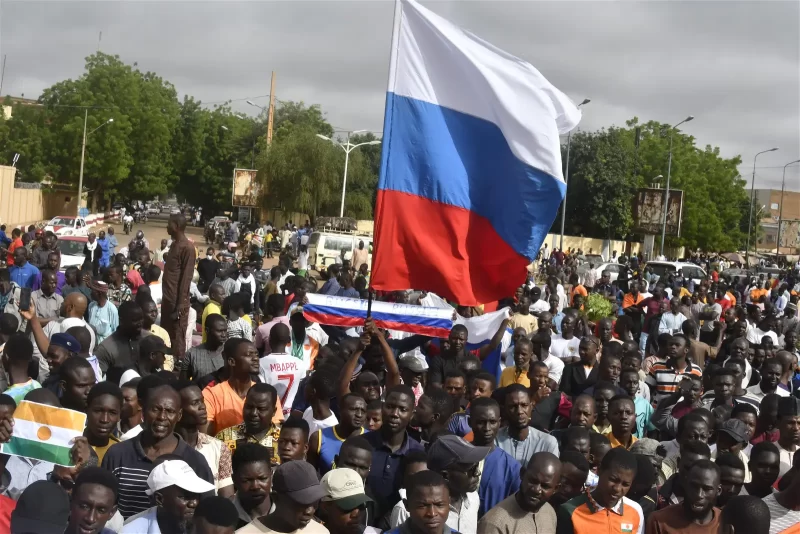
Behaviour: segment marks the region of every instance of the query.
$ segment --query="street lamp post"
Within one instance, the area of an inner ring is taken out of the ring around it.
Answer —
[[[87,136],[101,128],[107,124],[112,123],[114,119],[110,118],[102,124],[87,134],[88,108],[85,111],[82,146],[80,169],[79,176],[79,183],[77,205],[77,212],[76,216],[80,216],[81,203],[82,197],[82,188],[85,156],[85,152]]]
[[[759,152],[754,156],[754,163],[751,184],[751,194],[749,210],[748,234],[747,235],[745,255],[745,269],[749,268],[749,247],[753,213],[753,206],[755,194],[754,193],[754,186],[756,163],[757,157],[761,154],[779,150],[775,147],[770,149]]]
[[[569,178],[569,167],[570,159],[569,161],[571,140],[571,130],[568,134],[568,140],[566,157],[565,176],[565,194],[562,203],[562,210],[560,234],[559,249],[563,251],[563,243],[565,228],[565,218],[567,198],[567,190]],[[577,106],[580,107],[591,102],[591,100],[586,98]]]
[[[670,186],[671,170],[673,132],[682,124],[688,122],[695,118],[690,114],[688,117],[673,127],[670,128],[668,164],[668,171],[666,183],[665,197],[663,210],[662,231],[659,257],[664,257],[665,236],[667,217]]]
[[[783,203],[783,199],[785,187],[785,175],[787,167],[796,163],[800,163],[800,159],[791,162],[786,164],[783,168],[783,173],[781,193],[779,211],[779,217],[777,233],[776,246],[776,264],[777,262],[777,257],[779,254],[781,233],[782,215]]]
[[[343,217],[345,201],[347,175],[349,160],[349,154],[358,147],[366,145],[376,145],[381,143],[381,140],[375,140],[353,145],[350,142],[350,137],[351,135],[365,132],[367,130],[359,130],[357,131],[347,132],[346,143],[342,144],[335,141],[328,137],[321,134],[316,134],[319,138],[333,143],[335,145],[343,149],[346,155],[344,170],[342,193],[340,212],[340,217]]]

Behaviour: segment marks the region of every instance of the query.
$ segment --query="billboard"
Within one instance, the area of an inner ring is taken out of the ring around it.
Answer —
[[[258,207],[258,203],[261,192],[261,185],[256,181],[257,170],[247,169],[238,169],[234,169],[232,200],[232,206],[237,207]]]
[[[665,189],[643,188],[638,190],[634,199],[633,213],[634,219],[634,232],[644,234],[661,235],[664,213]],[[680,236],[683,198],[683,191],[670,189],[666,221],[666,236]]]
[[[782,220],[780,230],[780,248],[789,248],[793,250],[800,248],[800,220]]]

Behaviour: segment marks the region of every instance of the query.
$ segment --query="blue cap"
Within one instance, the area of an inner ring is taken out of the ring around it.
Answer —
[[[50,344],[56,346],[64,348],[69,351],[76,353],[81,352],[81,345],[72,335],[65,333],[57,333],[52,336],[50,340]]]

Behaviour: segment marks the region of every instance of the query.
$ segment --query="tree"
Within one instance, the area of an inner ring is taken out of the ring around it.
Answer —
[[[20,155],[17,165],[17,180],[31,182],[40,182],[49,174],[50,166],[47,150],[52,132],[47,127],[44,109],[36,106],[19,106],[15,108],[11,120],[0,119],[0,160],[5,164],[10,165],[16,152]],[[7,98],[6,105],[11,105],[11,101]]]
[[[84,110],[88,109],[87,133],[94,130],[109,120],[114,119],[101,130],[87,138],[84,172],[84,187],[91,191],[93,209],[97,209],[105,202],[118,197],[143,199],[166,193],[176,182],[172,161],[171,143],[179,112],[177,94],[173,86],[153,73],[144,73],[122,62],[118,57],[99,52],[86,58],[86,72],[76,80],[64,80],[45,90],[39,100],[47,107],[49,128],[59,130],[61,135],[53,136],[48,155],[58,182],[77,184],[79,175],[84,122]]]
[[[640,125],[635,117],[623,128],[614,127],[596,132],[578,132],[572,136],[570,151],[570,181],[567,194],[566,234],[623,239],[630,238],[633,227],[632,201],[637,188],[654,186],[657,175],[667,176],[670,126],[653,121]],[[667,237],[667,245],[679,245],[711,251],[735,250],[743,245],[746,235],[741,232],[740,224],[748,202],[745,183],[738,175],[739,158],[723,159],[716,147],[697,148],[691,136],[673,130],[670,188],[684,190],[681,237]],[[560,232],[560,213],[553,225],[553,231]],[[635,130],[641,131],[637,148],[635,141]],[[562,156],[566,162],[566,147],[562,147]]]

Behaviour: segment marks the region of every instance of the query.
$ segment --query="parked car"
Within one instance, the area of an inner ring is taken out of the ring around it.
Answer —
[[[44,228],[45,231],[51,231],[59,236],[88,236],[88,229],[85,221],[82,217],[68,216],[59,216],[53,218]]]
[[[57,241],[57,245],[61,253],[61,263],[60,270],[64,271],[67,267],[74,266],[81,267],[85,260],[84,251],[84,247],[89,238],[82,236],[60,236]]]
[[[707,273],[701,268],[695,264],[682,262],[656,261],[646,263],[646,267],[650,267],[653,273],[660,277],[659,279],[665,278],[668,273],[677,273],[678,270],[681,270],[685,278],[690,279],[696,284],[698,284],[707,277]]]

